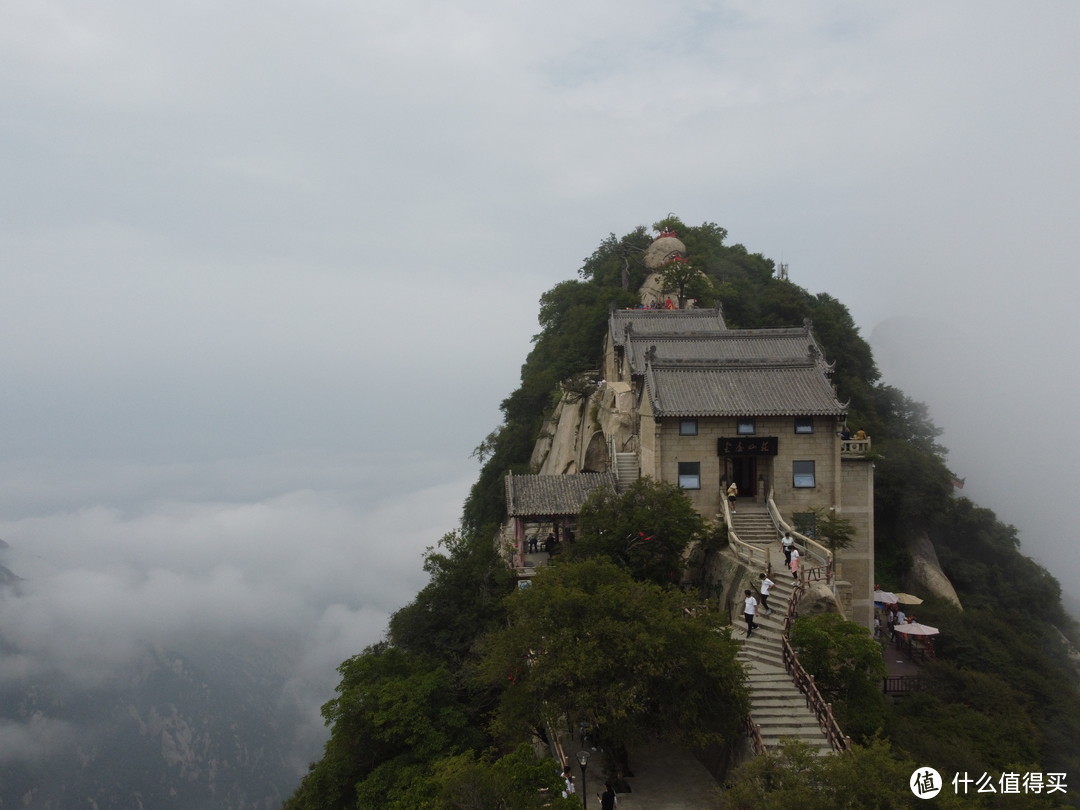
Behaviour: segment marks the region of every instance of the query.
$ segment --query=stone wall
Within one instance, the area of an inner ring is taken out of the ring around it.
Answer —
[[[771,487],[778,507],[785,514],[832,507],[837,503],[840,465],[838,442],[834,432],[834,420],[823,417],[814,419],[814,433],[796,434],[793,417],[763,417],[755,419],[755,435],[738,437],[736,417],[709,417],[696,419],[697,435],[680,435],[680,425],[685,420],[669,417],[660,419],[657,426],[651,419],[642,421],[643,447],[647,428],[658,437],[657,446],[651,449],[651,457],[642,459],[642,472],[665,481],[678,482],[679,462],[697,462],[700,466],[700,489],[686,491],[698,512],[711,519],[721,511],[722,490],[732,473],[732,460],[718,455],[718,439],[737,438],[750,442],[763,437],[775,437],[777,441],[777,456],[755,456],[757,478],[766,488]],[[793,463],[797,460],[815,461],[815,487],[797,488],[793,482]],[[755,500],[762,501],[766,491],[758,491]]]
[[[850,547],[837,551],[838,577],[851,584],[850,612],[847,617],[871,630],[873,625],[874,607],[872,597],[875,583],[874,564],[874,474],[872,461],[862,456],[846,456],[841,459],[842,477],[841,501],[838,505],[840,516],[850,521],[855,529],[854,541]]]

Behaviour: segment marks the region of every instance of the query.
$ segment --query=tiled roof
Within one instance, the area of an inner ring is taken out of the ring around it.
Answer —
[[[510,473],[505,478],[507,509],[508,516],[532,517],[577,515],[588,496],[597,489],[605,487],[615,490],[616,482],[614,473],[587,473],[556,475],[514,475]]]
[[[654,414],[658,416],[730,416],[841,415],[847,411],[837,400],[833,388],[818,363],[808,363],[799,365],[727,366],[650,366],[645,376],[647,390]]]
[[[609,318],[609,330],[615,345],[624,345],[629,325],[632,335],[678,335],[714,333],[727,329],[720,309],[672,309],[632,309],[630,310],[613,310]]]
[[[805,328],[783,328],[785,329],[729,330],[713,334],[691,334],[679,336],[654,336],[632,333],[625,345],[631,375],[644,375],[647,354],[653,346],[657,348],[652,363],[662,364],[678,361],[724,365],[729,364],[744,365],[749,364],[794,363],[803,364],[821,358],[821,353],[811,332]]]

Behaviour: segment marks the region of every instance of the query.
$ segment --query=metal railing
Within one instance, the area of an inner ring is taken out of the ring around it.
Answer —
[[[771,575],[771,566],[770,555],[767,547],[765,548],[747,543],[741,540],[735,532],[731,516],[730,506],[726,498],[721,498],[724,521],[728,528],[728,537],[730,545],[734,549],[737,559],[745,563],[750,567],[764,571]]]
[[[767,496],[767,507],[774,524],[781,532],[790,532],[797,542],[802,545],[808,558],[814,562],[810,569],[823,568],[825,582],[832,585],[834,569],[834,555],[829,549],[815,540],[794,530],[783,518],[773,499],[771,489]],[[814,579],[820,579],[822,574],[817,574]],[[806,564],[801,562],[800,567]]]

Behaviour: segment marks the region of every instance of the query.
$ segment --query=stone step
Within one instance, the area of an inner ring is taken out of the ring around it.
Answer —
[[[791,725],[787,726],[769,727],[763,726],[759,723],[759,730],[766,746],[776,745],[785,739],[793,738],[811,743],[817,743],[821,745],[828,745],[815,721],[814,728],[795,726]]]
[[[783,704],[788,701],[796,702],[798,706],[806,707],[806,697],[791,684],[787,684],[783,688],[750,690],[750,694],[756,705],[760,703],[762,707],[775,705],[777,703]]]
[[[792,701],[787,704],[779,702],[767,703],[757,706],[752,710],[755,721],[761,723],[767,719],[771,722],[793,722],[793,718],[798,718],[798,713],[806,711],[805,702],[800,699],[798,702]],[[818,725],[815,717],[810,717],[813,721],[814,726]]]
[[[790,675],[789,675],[781,669],[778,673],[766,673],[750,672],[748,684],[749,688],[762,688],[774,684],[791,686],[791,688],[796,689]]]
[[[797,698],[802,705],[806,706],[806,698],[791,682],[762,685],[748,690],[751,697],[756,701],[784,700]]]
[[[752,651],[745,654],[740,660],[744,662],[754,662],[762,664],[771,664],[778,663],[779,659],[776,657],[767,653]]]

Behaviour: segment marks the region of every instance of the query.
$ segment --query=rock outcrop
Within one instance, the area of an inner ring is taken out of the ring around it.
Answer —
[[[919,532],[908,539],[907,549],[912,559],[912,565],[906,577],[905,587],[916,593],[927,593],[945,599],[962,609],[962,605],[952,584],[942,570],[933,544],[926,532]]]

